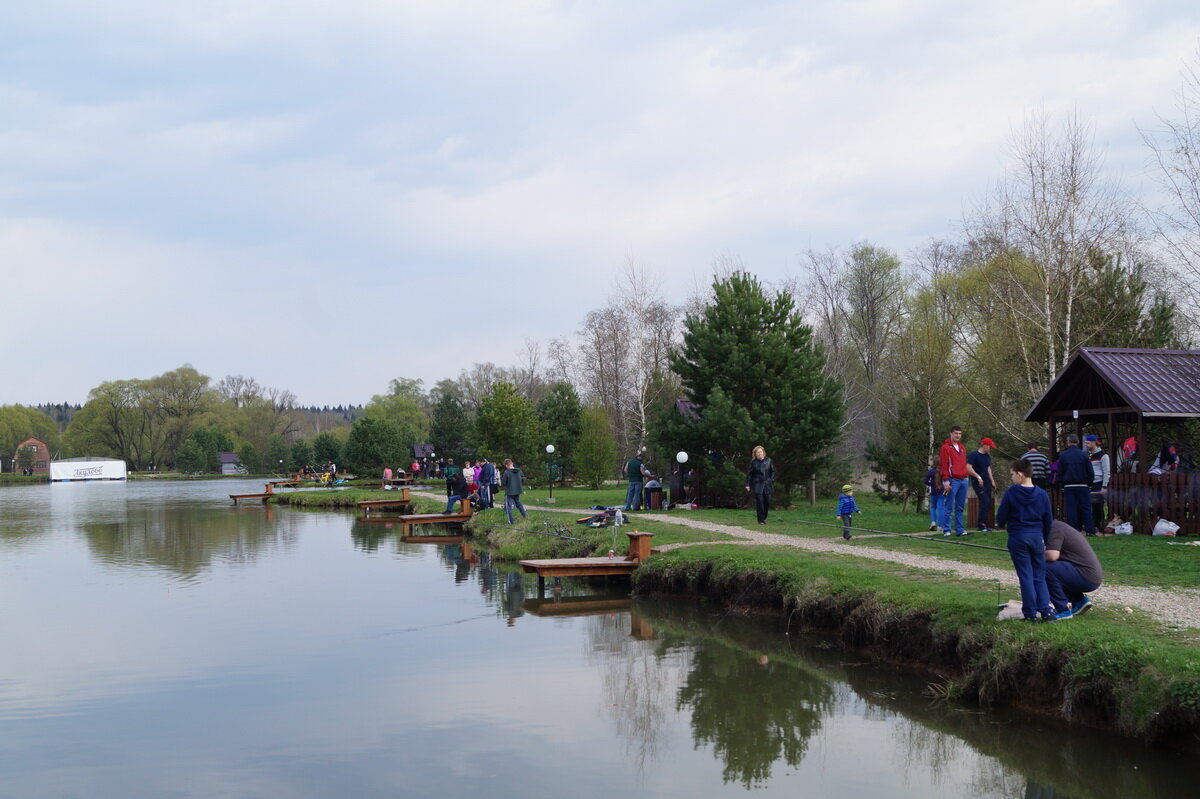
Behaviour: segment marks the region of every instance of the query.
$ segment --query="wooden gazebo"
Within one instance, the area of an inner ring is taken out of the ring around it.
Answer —
[[[1140,532],[1149,533],[1158,517],[1180,524],[1180,534],[1200,535],[1200,474],[1177,472],[1147,474],[1158,448],[1152,444],[1150,426],[1176,420],[1200,417],[1200,351],[1105,348],[1080,348],[1025,417],[1026,421],[1048,424],[1051,459],[1058,455],[1060,427],[1081,435],[1088,431],[1099,434],[1114,468],[1107,499],[1111,512],[1133,522]],[[1118,468],[1117,452],[1124,438],[1137,439],[1137,457]]]

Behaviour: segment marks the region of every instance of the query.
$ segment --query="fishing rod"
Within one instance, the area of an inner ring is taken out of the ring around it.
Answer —
[[[547,532],[535,529],[506,525],[493,524],[488,526],[495,528],[515,530],[514,531],[531,533],[568,540],[580,542],[584,541],[584,539],[568,536],[562,533],[568,528],[563,527],[559,527],[554,531]],[[551,528],[550,522],[542,520],[543,527]]]
[[[849,530],[895,536],[927,541],[1007,552],[1006,548],[977,544],[940,537],[932,537],[921,534],[908,534],[876,529],[856,527],[850,527]],[[796,523],[837,528],[838,530],[846,529],[843,525],[796,519]]]

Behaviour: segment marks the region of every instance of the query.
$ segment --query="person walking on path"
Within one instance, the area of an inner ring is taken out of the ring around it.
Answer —
[[[1079,447],[1079,436],[1071,433],[1067,437],[1067,448],[1060,454],[1058,476],[1059,482],[1062,486],[1066,521],[1077,530],[1082,530],[1090,537],[1096,533],[1092,517],[1090,492],[1093,479],[1092,467],[1088,457]]]
[[[1050,598],[1059,619],[1068,619],[1085,613],[1091,606],[1091,600],[1084,594],[1097,590],[1103,582],[1103,570],[1099,560],[1090,544],[1080,532],[1064,522],[1056,520],[1052,523],[1045,550],[1045,578]]]
[[[382,487],[386,489],[386,488],[390,487],[390,483],[393,477],[393,471],[390,466],[385,466],[383,473],[383,482]]]
[[[1045,491],[1032,484],[1032,466],[1024,458],[1012,462],[1010,469],[1012,484],[1005,492],[997,512],[997,524],[1007,529],[1008,535],[1007,547],[1018,578],[1024,619],[1028,621],[1057,621],[1057,616],[1050,601],[1045,573],[1045,541],[1050,533],[1053,519],[1049,497]]]
[[[850,530],[851,526],[852,514],[857,513],[863,513],[856,503],[853,494],[853,486],[849,484],[844,484],[838,497],[838,510],[837,514],[841,520],[843,525],[843,538],[848,541],[851,537]]]
[[[626,501],[623,510],[628,511],[641,509],[644,484],[645,480],[650,474],[640,457],[642,453],[640,452],[626,463],[626,476],[629,484],[627,491]]]
[[[991,462],[990,451],[995,445],[992,439],[986,437],[981,440],[979,448],[967,456],[967,466],[972,488],[978,500],[976,527],[979,532],[988,532],[994,493],[994,481]]]
[[[529,517],[521,501],[520,496],[523,492],[523,475],[522,470],[515,466],[511,459],[504,459],[505,470],[501,478],[505,494],[505,511],[509,525],[514,523],[513,508],[517,508],[524,519]]]
[[[939,452],[939,469],[942,479],[942,486],[944,494],[942,524],[943,536],[950,536],[952,529],[956,535],[963,536],[968,534],[964,527],[963,516],[965,510],[968,473],[965,447],[962,443],[962,429],[955,425],[951,429],[950,436],[943,443]]]
[[[1108,486],[1111,476],[1111,469],[1110,456],[1102,450],[1099,436],[1089,434],[1084,437],[1084,446],[1092,467],[1092,482],[1090,488],[1090,499],[1094,530],[1101,531],[1105,529],[1105,500]]]
[[[1048,492],[1050,488],[1050,476],[1049,459],[1044,453],[1040,452],[1036,442],[1027,442],[1027,451],[1021,456],[1030,463],[1033,469],[1032,477],[1034,485]]]
[[[752,457],[746,475],[745,490],[754,494],[757,518],[758,524],[766,524],[767,517],[776,476],[772,460],[766,455],[764,446],[759,445],[752,450]]]

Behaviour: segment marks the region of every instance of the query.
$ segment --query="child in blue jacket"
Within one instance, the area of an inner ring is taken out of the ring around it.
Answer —
[[[841,518],[843,525],[843,538],[847,540],[851,538],[850,528],[852,514],[862,512],[855,502],[853,495],[853,487],[849,484],[842,486],[842,491],[838,497],[838,510],[837,515]]]

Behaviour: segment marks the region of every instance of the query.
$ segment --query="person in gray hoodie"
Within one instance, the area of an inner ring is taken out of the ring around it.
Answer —
[[[1044,490],[1032,484],[1032,466],[1026,459],[1018,459],[1010,465],[1012,484],[1005,492],[996,515],[997,526],[1008,529],[1007,547],[1019,581],[1023,615],[1026,620],[1057,621],[1058,616],[1050,601],[1045,575],[1045,541],[1050,532],[1053,518],[1049,497]]]
[[[505,470],[502,475],[501,481],[505,494],[505,510],[508,522],[510,525],[514,522],[513,509],[518,509],[524,519],[529,517],[519,497],[523,492],[523,472],[515,466],[511,459],[504,459]]]

